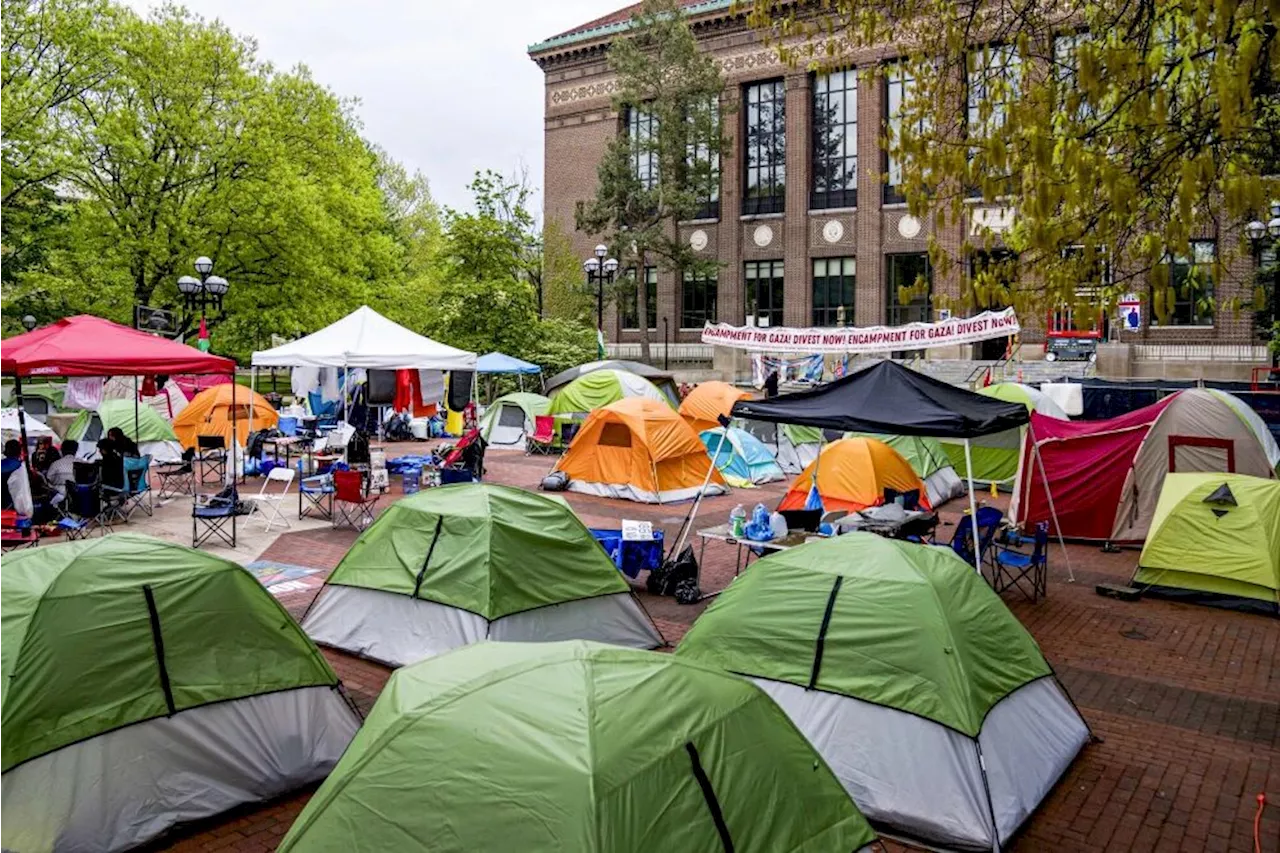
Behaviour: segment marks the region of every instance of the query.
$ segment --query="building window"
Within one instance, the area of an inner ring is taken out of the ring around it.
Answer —
[[[745,152],[746,186],[743,201],[743,214],[775,213],[784,211],[785,191],[785,89],[783,80],[778,80],[746,86],[745,137]]]
[[[683,280],[681,322],[681,328],[690,329],[701,329],[707,322],[716,322],[717,277],[714,273],[697,275],[685,271]]]
[[[857,170],[857,72],[853,69],[815,76],[813,90],[813,181],[809,206],[814,209],[856,206]]]
[[[1072,118],[1078,122],[1084,122],[1094,117],[1094,110],[1085,100],[1081,92],[1079,83],[1080,67],[1079,54],[1081,46],[1090,40],[1090,36],[1086,31],[1055,36],[1053,50],[1053,74],[1056,92],[1055,97],[1058,114],[1064,118]]]
[[[745,262],[748,326],[752,324],[763,327],[783,324],[784,287],[783,260]]]
[[[1162,278],[1167,280],[1167,288],[1163,300],[1168,311],[1168,315],[1162,324],[1172,326],[1212,326],[1214,318],[1214,294],[1213,269],[1216,262],[1216,242],[1211,240],[1193,240],[1190,244],[1190,255],[1167,256],[1152,287],[1159,287]],[[1151,314],[1151,326],[1162,325],[1158,312],[1153,310]]]
[[[629,269],[619,289],[621,328],[627,330],[638,330],[637,295],[634,269]],[[647,327],[651,330],[657,330],[657,266],[645,266],[646,294],[646,314],[648,322]]]
[[[966,86],[967,94],[967,132],[970,140],[976,143],[993,138],[1003,126],[1013,102],[1018,97],[1021,75],[1021,61],[1013,45],[989,45],[968,54]],[[976,198],[982,195],[979,185],[985,175],[971,173],[971,184],[967,191],[969,196]],[[978,149],[976,145],[970,147],[970,160],[974,159]]]
[[[626,111],[626,126],[628,138],[630,141],[632,172],[643,187],[650,190],[655,187],[658,176],[658,158],[656,147],[657,119],[649,112],[641,108],[629,107]]]
[[[927,253],[886,254],[887,310],[887,324],[893,326],[915,322],[928,322],[930,318],[931,270]],[[911,298],[903,302],[902,288],[912,288]]]
[[[706,115],[689,115],[687,119],[690,125],[690,140],[688,146],[688,167],[699,206],[695,215],[695,219],[714,219],[719,217],[720,161],[720,140],[719,105],[718,100],[711,100],[706,107]]]
[[[856,261],[853,257],[817,259],[813,260],[812,306],[813,326],[821,327],[854,325],[854,301],[856,274]]]
[[[894,145],[899,144],[904,130],[904,107],[914,96],[915,81],[912,71],[904,60],[887,65],[885,77],[886,90],[885,105],[885,115],[886,125]],[[902,161],[900,157],[892,155],[886,147],[885,160],[887,177],[883,200],[887,204],[904,202]],[[925,126],[922,120],[914,129],[918,132],[923,131]]]

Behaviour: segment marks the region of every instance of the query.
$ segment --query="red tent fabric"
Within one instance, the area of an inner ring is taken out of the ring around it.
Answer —
[[[33,376],[94,376],[199,373],[231,374],[235,368],[234,360],[204,353],[182,343],[159,337],[89,315],[77,315],[3,341],[0,357],[0,370],[4,375]]]
[[[1049,521],[1052,532],[1067,538],[1106,540],[1110,538],[1123,487],[1136,453],[1152,424],[1177,394],[1113,419],[1097,421],[1067,421],[1032,413],[1027,442],[1024,446],[1015,520],[1026,529],[1041,521]],[[1039,464],[1033,455],[1032,436],[1039,451],[1045,474],[1049,481],[1058,524],[1054,527]]]

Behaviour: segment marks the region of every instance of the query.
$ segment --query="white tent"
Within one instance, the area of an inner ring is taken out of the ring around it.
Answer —
[[[386,318],[367,306],[362,306],[349,315],[305,337],[268,350],[253,352],[252,363],[253,367],[329,367],[394,369],[475,370],[477,354],[451,347],[418,334]]]
[[[0,429],[3,433],[3,440],[18,439],[20,433],[18,416],[16,408],[6,408],[0,411]],[[24,416],[28,440],[50,437],[56,438],[54,431],[41,421],[29,413]]]

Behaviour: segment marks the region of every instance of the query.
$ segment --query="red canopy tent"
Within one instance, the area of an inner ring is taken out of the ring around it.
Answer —
[[[1133,458],[1154,422],[1173,399],[1172,395],[1153,404],[1112,419],[1097,421],[1067,421],[1032,413],[1029,439],[1024,443],[1022,463],[1011,515],[1020,523],[1052,517],[1058,536],[1101,541],[1110,538],[1118,504]],[[1046,481],[1052,484],[1052,495],[1046,487]],[[1033,454],[1038,454],[1037,464],[1033,464]]]
[[[79,315],[58,320],[52,324],[0,341],[0,374],[14,377],[23,453],[26,454],[26,435],[21,393],[21,378],[34,376],[47,377],[107,376],[188,373],[193,374],[227,374],[233,377],[236,365],[232,359],[204,353],[188,345],[140,331],[95,316]]]

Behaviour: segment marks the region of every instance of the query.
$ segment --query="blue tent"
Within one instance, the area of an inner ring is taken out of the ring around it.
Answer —
[[[765,445],[758,439],[743,429],[731,427],[727,432],[721,428],[705,430],[699,436],[727,482],[736,487],[745,488],[785,478],[783,471]],[[725,437],[721,446],[721,434]]]
[[[492,352],[478,357],[475,370],[479,373],[504,374],[536,374],[541,373],[541,368],[537,365],[497,352]]]

